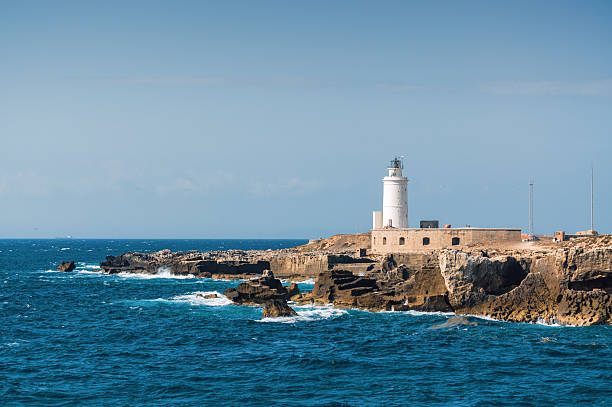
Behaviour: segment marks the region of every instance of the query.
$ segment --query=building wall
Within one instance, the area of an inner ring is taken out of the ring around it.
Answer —
[[[386,229],[375,229],[371,231],[371,242],[372,252],[376,254],[420,252],[425,252],[437,249],[446,248],[463,248],[472,244],[493,241],[521,242],[521,229],[494,229],[466,228],[444,229],[404,229],[388,228]],[[423,238],[429,238],[429,244],[423,245]],[[453,245],[453,239],[458,239],[458,244]],[[403,238],[403,244],[400,244],[400,238]]]

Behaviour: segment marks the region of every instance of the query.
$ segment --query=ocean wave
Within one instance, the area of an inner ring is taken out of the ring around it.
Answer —
[[[199,292],[200,291],[192,293],[173,297],[167,301],[176,302],[185,302],[194,305],[217,306],[224,306],[232,304],[232,301],[222,294],[216,291],[211,291]],[[217,296],[214,298],[205,298],[206,295],[211,295],[213,294]]]
[[[99,268],[95,270],[87,269],[76,269],[75,272],[77,274],[93,274],[95,275],[104,274],[103,270],[102,272]]]
[[[68,247],[64,248],[61,248],[60,251],[70,250],[70,248]]]
[[[88,264],[84,262],[79,262],[76,264],[78,264],[76,268],[79,269],[84,269],[95,270],[100,269],[100,265],[98,264]]]
[[[162,267],[157,270],[157,273],[153,274],[145,273],[134,273],[124,272],[116,274],[116,276],[126,278],[149,279],[191,279],[196,277],[192,274],[182,275],[177,275],[172,273],[168,267]]]
[[[403,313],[414,316],[433,316],[431,315],[440,316],[453,316],[457,315],[453,312],[433,311],[422,311],[412,310],[408,310],[406,311],[397,311]]]
[[[539,318],[532,324],[550,327],[566,327],[577,326],[575,325],[562,325],[555,321],[546,320],[544,319]]]
[[[291,323],[311,321],[331,319],[344,315],[348,313],[346,310],[332,307],[309,307],[306,309],[300,309],[300,307],[296,307],[297,316],[287,317],[266,318],[256,321],[267,323],[273,322],[278,323]]]
[[[17,342],[11,342],[9,343],[5,343],[4,346],[9,347],[13,347],[18,346],[21,344]]]

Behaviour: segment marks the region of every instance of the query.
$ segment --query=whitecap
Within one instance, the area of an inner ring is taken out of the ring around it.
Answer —
[[[497,319],[494,318],[489,315],[479,315],[467,314],[464,316],[468,317],[467,316],[483,320],[494,322],[504,322],[503,320]]]
[[[574,325],[563,325],[558,323],[558,322],[547,320],[540,318],[538,318],[533,324],[545,326],[550,327],[559,327],[572,326],[576,326]]]
[[[173,297],[168,301],[179,302],[185,302],[194,305],[217,306],[224,306],[232,304],[232,301],[224,295],[216,291],[211,291],[199,292],[200,291],[192,293]],[[213,295],[213,294],[217,296],[214,298],[205,298],[206,295]]]
[[[104,274],[103,271],[102,272],[99,268],[95,270],[77,270],[76,273],[79,274],[93,274],[97,275],[100,274]]]
[[[196,277],[193,274],[181,275],[172,274],[168,267],[160,267],[155,274],[145,273],[134,273],[124,272],[116,274],[117,276],[125,278],[153,279],[191,279]]]
[[[70,250],[69,246],[68,248],[62,248],[60,249],[61,251]]]
[[[98,264],[87,264],[81,263],[84,264],[78,267],[79,268],[90,270],[98,270],[100,269],[100,265]]]
[[[332,307],[310,307],[301,309],[296,307],[297,316],[287,317],[264,318],[256,322],[264,322],[291,323],[321,320],[332,319],[349,313],[345,310]]]

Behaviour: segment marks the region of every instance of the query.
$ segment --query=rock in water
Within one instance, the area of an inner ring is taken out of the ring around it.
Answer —
[[[196,293],[196,297],[200,297],[206,299],[212,299],[219,298],[219,296],[215,293],[206,294],[202,293]]]
[[[267,302],[265,306],[263,311],[262,318],[288,317],[293,316],[297,316],[297,312],[289,306],[285,300],[272,300]]]
[[[68,262],[63,262],[58,266],[57,271],[64,272],[70,272],[74,270],[75,269],[75,265],[74,261],[66,261]]]
[[[235,288],[228,288],[222,293],[236,304],[245,305],[258,305],[268,303],[269,301],[278,300],[287,301],[287,290],[278,279],[275,279],[271,271],[264,271],[263,276],[258,278],[244,281]]]
[[[295,283],[291,283],[287,289],[287,297],[290,298],[292,297],[300,294],[300,291],[298,285]]]

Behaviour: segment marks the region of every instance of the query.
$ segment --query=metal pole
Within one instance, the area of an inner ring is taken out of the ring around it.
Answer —
[[[533,214],[533,182],[530,181],[529,186],[529,234],[530,238],[531,238],[533,231],[533,218],[532,220]]]
[[[592,166],[591,181],[591,229],[590,229],[592,233],[594,230],[594,184],[593,180],[594,176],[594,170]]]

